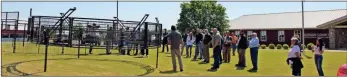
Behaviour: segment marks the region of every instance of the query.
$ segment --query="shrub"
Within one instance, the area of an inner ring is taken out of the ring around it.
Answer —
[[[266,45],[264,44],[263,43],[260,47],[262,48],[260,49],[266,49]]]
[[[288,44],[284,44],[283,47],[286,51],[287,50],[289,49],[289,45]]]
[[[282,47],[282,45],[280,44],[278,44],[276,45],[277,49],[281,49]]]
[[[308,45],[307,43],[307,48],[308,50],[312,50],[312,46],[315,45],[313,43],[309,43]]]
[[[273,44],[269,44],[268,48],[269,46],[269,49],[275,49],[275,45]]]

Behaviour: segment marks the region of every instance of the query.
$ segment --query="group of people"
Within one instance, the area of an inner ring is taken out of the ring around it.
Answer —
[[[209,63],[210,61],[209,49],[212,48],[213,50],[213,60],[214,58],[213,66],[208,71],[215,71],[221,66],[222,62],[226,63],[230,63],[231,50],[234,57],[237,51],[239,59],[238,63],[234,66],[242,68],[246,67],[246,62],[245,53],[247,48],[250,48],[250,54],[252,62],[253,67],[247,71],[252,72],[257,72],[258,68],[258,50],[260,45],[259,40],[256,33],[252,33],[251,40],[248,41],[247,38],[243,32],[240,32],[238,37],[231,31],[227,32],[222,36],[216,28],[211,28],[212,32],[209,32],[208,29],[198,29],[191,31],[187,31],[186,33],[182,34],[177,31],[176,26],[171,26],[171,33],[167,33],[165,29],[164,38],[163,45],[167,47],[167,52],[169,52],[167,45],[171,45],[171,52],[173,68],[175,72],[177,67],[176,64],[176,58],[178,58],[178,62],[180,67],[180,71],[183,71],[182,57],[185,47],[186,49],[186,58],[191,58],[193,45],[195,44],[195,52],[193,60],[203,60],[202,63]],[[303,67],[301,60],[302,59],[301,55],[303,51],[300,44],[299,37],[293,36],[291,43],[292,47],[289,52],[287,62],[291,66],[292,70],[292,75],[297,76],[301,76],[301,70]],[[320,76],[324,76],[322,65],[323,56],[322,55],[324,51],[324,43],[322,39],[317,39],[316,45],[312,47],[315,55],[315,62],[319,75]],[[163,50],[164,53],[164,47]]]

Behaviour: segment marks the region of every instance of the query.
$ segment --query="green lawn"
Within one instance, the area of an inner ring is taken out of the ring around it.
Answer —
[[[184,72],[169,72],[172,68],[171,59],[170,54],[166,53],[159,53],[159,66],[160,67],[156,68],[156,53],[157,49],[150,49],[150,56],[147,58],[138,58],[135,56],[117,55],[118,51],[114,50],[112,55],[105,55],[105,50],[100,49],[94,50],[94,54],[90,55],[83,55],[77,60],[77,48],[65,48],[65,52],[63,56],[61,53],[61,48],[59,47],[50,46],[49,49],[48,59],[54,59],[52,60],[48,60],[47,72],[43,72],[44,46],[40,45],[40,50],[36,44],[27,43],[23,48],[22,44],[17,44],[17,53],[12,53],[12,49],[11,44],[6,43],[2,43],[2,72],[2,76],[72,76],[291,76],[291,70],[289,66],[285,61],[287,57],[287,50],[276,50],[260,49],[258,58],[259,68],[258,72],[254,73],[247,72],[252,66],[249,53],[249,50],[247,50],[246,54],[247,67],[243,70],[236,70],[235,64],[236,64],[238,59],[236,56],[232,56],[231,63],[223,63],[218,71],[212,72],[207,71],[211,66],[213,59],[211,58],[211,64],[199,64],[200,61],[191,61],[192,58],[183,58],[184,66]],[[340,65],[346,63],[347,54],[343,52],[325,52],[323,62],[323,69],[326,76],[336,76],[336,72]],[[302,76],[318,76],[315,66],[313,58],[309,59],[303,59],[304,67],[302,71]],[[307,55],[314,56],[310,51],[306,51]],[[81,50],[81,54],[85,54],[85,50],[83,47]],[[38,54],[39,49],[40,51]]]

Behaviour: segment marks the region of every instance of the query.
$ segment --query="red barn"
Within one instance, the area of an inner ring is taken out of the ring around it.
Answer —
[[[258,33],[258,37],[260,40],[260,44],[265,44],[267,45],[271,43],[275,44],[290,44],[290,40],[294,35],[298,35],[305,40],[304,42],[306,46],[309,43],[315,43],[316,39],[319,38],[325,39],[324,40],[327,48],[347,48],[347,46],[340,47],[336,47],[335,40],[328,39],[330,38],[328,37],[332,37],[330,33],[329,35],[329,30],[332,30],[325,27],[326,28],[320,27],[316,27],[325,24],[328,22],[341,18],[345,16],[346,16],[347,9],[340,9],[338,10],[332,10],[310,11],[305,11],[304,14],[304,33],[303,35],[302,28],[302,12],[289,12],[279,13],[261,14],[245,15],[237,18],[233,20],[231,20],[230,25],[230,30],[235,31],[235,34],[238,35],[240,30],[241,30],[246,34],[249,39],[252,32],[254,32]],[[301,36],[304,35],[304,37]],[[347,39],[347,34],[346,37]]]

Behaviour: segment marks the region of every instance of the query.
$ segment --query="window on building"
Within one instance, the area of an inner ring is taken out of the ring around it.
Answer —
[[[248,42],[250,39],[251,41],[252,35],[253,32],[251,31],[247,31],[247,38]]]
[[[301,37],[301,30],[295,30],[294,33],[294,37],[295,35],[299,36],[300,39]]]
[[[235,31],[235,34],[239,39],[240,35],[240,31]]]
[[[281,42],[285,42],[285,35],[284,31],[278,31],[278,41]]]
[[[266,31],[261,31],[260,34],[260,40],[263,41],[267,41],[267,38]]]

